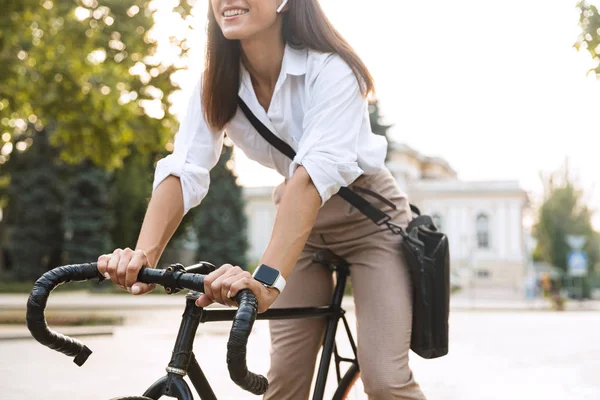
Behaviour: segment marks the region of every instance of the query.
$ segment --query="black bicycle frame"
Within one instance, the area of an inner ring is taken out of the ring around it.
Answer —
[[[197,361],[193,352],[193,343],[199,323],[219,321],[233,321],[236,309],[205,309],[194,306],[199,294],[191,291],[186,297],[186,306],[174,348],[172,357],[167,368],[167,375],[158,380],[145,392],[144,396],[157,400],[164,395],[174,397],[180,400],[194,400],[191,391],[183,377],[187,374],[197,392],[202,400],[218,400]],[[348,266],[343,265],[333,268],[336,275],[336,284],[331,304],[323,307],[272,309],[258,315],[257,320],[264,320],[310,318],[327,318],[327,325],[323,345],[323,349],[312,400],[323,400],[327,377],[332,356],[335,358],[338,383],[341,379],[340,362],[348,362],[357,364],[356,353],[356,347],[345,314],[341,306],[347,279],[349,273]],[[335,346],[335,337],[340,318],[343,322],[354,354],[354,359],[340,357]]]

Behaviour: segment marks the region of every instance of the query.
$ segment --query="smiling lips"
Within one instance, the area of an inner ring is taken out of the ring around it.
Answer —
[[[249,12],[249,10],[245,9],[231,9],[223,12],[223,16],[227,18],[230,17],[234,17],[236,16],[245,14]]]

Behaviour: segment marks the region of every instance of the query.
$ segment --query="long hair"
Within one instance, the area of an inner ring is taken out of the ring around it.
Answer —
[[[240,83],[241,46],[239,40],[229,40],[225,38],[215,18],[209,1],[205,68],[203,76],[202,105],[205,119],[210,127],[216,130],[222,129],[235,115],[237,107],[237,95]],[[288,10],[283,17],[283,37],[287,44],[295,48],[307,48],[321,52],[338,54],[352,69],[361,88],[362,93],[365,97],[374,92],[374,81],[366,66],[348,43],[332,25],[325,14],[317,0],[293,0],[288,3]]]

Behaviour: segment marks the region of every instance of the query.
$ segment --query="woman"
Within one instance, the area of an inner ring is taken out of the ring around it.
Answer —
[[[358,324],[358,353],[362,379],[370,399],[424,399],[408,365],[411,322],[411,301],[408,272],[399,249],[399,237],[373,223],[335,194],[343,186],[368,188],[393,202],[394,208],[376,199],[375,204],[392,215],[396,224],[407,225],[409,212],[408,202],[384,164],[387,144],[384,138],[371,133],[366,98],[374,90],[372,78],[362,61],[328,21],[316,0],[219,0],[210,0],[206,69],[194,92],[176,138],[174,152],[158,163],[155,173],[154,190],[135,251],[118,249],[99,258],[99,270],[115,283],[137,295],[150,291],[153,287],[134,281],[141,266],[155,267],[161,254],[186,212],[199,204],[209,189],[209,171],[216,163],[221,152],[224,131],[251,158],[281,173],[287,180],[273,193],[278,210],[271,238],[258,268],[281,276],[275,284],[265,285],[237,266],[223,265],[207,277],[204,293],[196,303],[203,308],[213,302],[234,306],[230,298],[243,288],[250,288],[257,297],[260,313],[272,306],[285,307],[319,306],[329,304],[332,294],[332,276],[326,269],[311,264],[311,254],[319,248],[329,248],[350,261]],[[309,394],[317,354],[325,327],[325,320],[303,320],[271,321],[271,368],[268,376],[271,384],[265,399],[306,399]],[[293,162],[274,148],[257,133],[238,107],[238,94],[260,121],[298,152]]]

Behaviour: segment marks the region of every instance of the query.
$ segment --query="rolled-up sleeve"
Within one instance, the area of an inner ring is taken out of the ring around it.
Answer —
[[[215,132],[210,129],[204,119],[201,104],[201,85],[199,80],[193,90],[174,142],[174,148],[173,153],[162,159],[157,164],[154,175],[153,188],[153,193],[161,182],[170,175],[178,176],[181,182],[185,215],[192,208],[198,205],[207,194],[210,182],[209,172],[217,163],[221,153],[223,144],[223,131]]]
[[[363,96],[357,80],[351,68],[337,55],[331,55],[313,83],[303,124],[303,135],[300,141],[297,154],[290,166],[290,177],[300,164],[306,169],[321,197],[322,205],[343,186],[348,186],[364,172],[358,165],[357,143],[367,109],[367,101]]]

